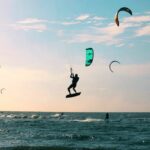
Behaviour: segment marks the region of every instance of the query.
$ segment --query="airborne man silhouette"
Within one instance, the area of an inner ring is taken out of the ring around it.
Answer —
[[[78,74],[73,75],[75,74],[73,73],[72,72],[72,68],[70,68],[71,72],[70,78],[72,78],[72,82],[70,86],[68,87],[68,91],[71,96],[71,92],[70,89],[72,88],[75,93],[77,93],[75,87],[76,89],[77,83],[79,80]]]

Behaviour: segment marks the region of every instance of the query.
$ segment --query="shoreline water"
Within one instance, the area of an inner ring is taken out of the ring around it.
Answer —
[[[150,113],[110,113],[109,122],[105,121],[105,113],[64,113],[63,117],[59,117],[59,112],[53,113],[55,112],[5,112],[1,113],[0,111],[0,150],[22,150],[26,149],[33,150],[35,149],[40,150],[47,150],[51,149],[58,150],[71,150],[69,149],[76,150],[115,150],[113,149],[120,150],[128,149],[135,150],[133,149],[142,150],[149,150],[150,144]]]

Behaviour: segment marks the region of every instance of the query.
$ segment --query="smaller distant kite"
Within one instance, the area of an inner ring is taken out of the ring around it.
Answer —
[[[3,88],[1,90],[0,88],[0,93],[3,94],[3,91],[7,89]]]
[[[109,68],[111,72],[114,72],[111,67],[113,63],[117,63],[120,64],[120,62],[115,60],[113,61],[111,61],[109,65]]]
[[[117,25],[118,27],[119,25],[119,16],[118,18],[120,11],[124,11],[130,13],[128,14],[132,15],[132,11],[128,8],[127,7],[123,7],[118,10],[116,15],[115,16],[115,22]]]
[[[86,51],[86,59],[85,66],[90,66],[93,61],[94,55],[94,53],[93,48],[87,48]]]

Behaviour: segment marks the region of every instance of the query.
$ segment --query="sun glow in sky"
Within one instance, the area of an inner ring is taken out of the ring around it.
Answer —
[[[140,1],[134,0],[119,1],[113,0],[39,0],[0,0],[0,88],[6,88],[0,96],[0,111],[62,111],[99,112],[124,111],[137,112],[150,111],[150,0],[144,0]],[[80,96],[70,99],[66,99],[67,88],[71,82],[70,75],[70,67],[73,67],[73,71],[79,74],[80,79],[76,90],[83,92]],[[95,53],[93,62],[91,66],[85,68],[85,48],[93,47]],[[133,10],[133,17],[122,11],[119,16],[120,20],[120,28],[114,22],[114,17],[118,9],[125,6]],[[121,64],[113,64],[114,73],[110,72],[108,65],[113,60],[118,60]]]

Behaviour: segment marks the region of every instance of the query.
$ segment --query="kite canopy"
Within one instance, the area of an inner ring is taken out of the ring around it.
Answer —
[[[86,51],[86,59],[85,66],[90,66],[93,61],[94,56],[94,52],[92,48],[87,48]]]
[[[117,25],[118,27],[119,25],[119,18],[118,18],[120,11],[124,11],[130,13],[128,14],[132,15],[132,11],[128,8],[127,7],[123,7],[118,10],[116,15],[115,16],[115,22]]]
[[[117,63],[120,64],[120,62],[116,60],[112,61],[111,61],[109,65],[109,68],[112,73],[113,71],[111,66],[113,63]]]

